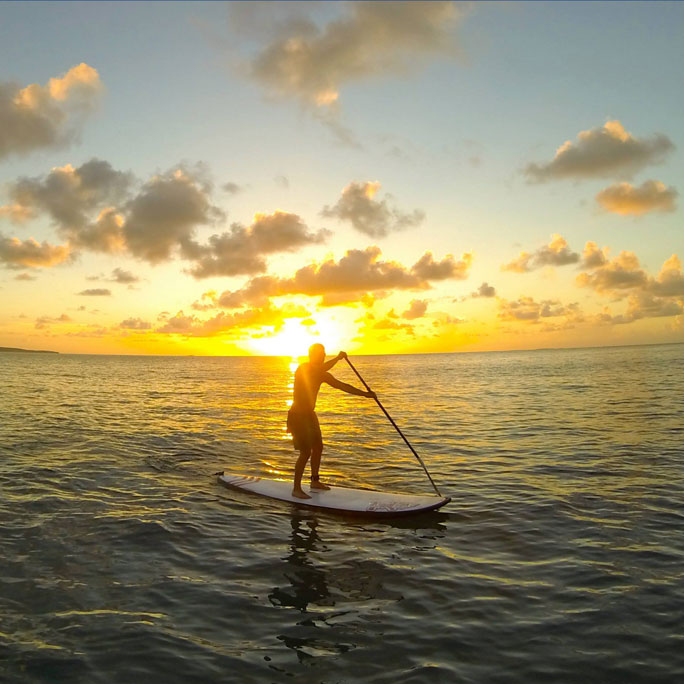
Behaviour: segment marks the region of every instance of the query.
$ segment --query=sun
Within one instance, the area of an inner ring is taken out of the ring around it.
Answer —
[[[311,345],[315,343],[323,343],[329,353],[336,353],[343,337],[339,324],[334,320],[317,316],[315,320],[311,319],[289,318],[284,320],[281,328],[275,334],[254,338],[250,342],[250,348],[260,354],[272,356],[288,356],[295,358],[306,356]]]

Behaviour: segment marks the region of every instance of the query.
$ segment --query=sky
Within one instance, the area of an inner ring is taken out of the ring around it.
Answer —
[[[681,194],[684,182],[683,2],[0,2],[0,346],[53,350],[65,353],[237,355],[301,355],[314,342],[323,342],[330,353],[426,353],[684,342],[684,237]]]

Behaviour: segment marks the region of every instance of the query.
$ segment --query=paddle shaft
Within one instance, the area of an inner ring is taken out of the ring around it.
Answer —
[[[436,492],[440,497],[442,496],[423,461],[400,429],[377,397],[376,395],[374,398],[377,404],[404,441],[423,468],[427,476]],[[365,387],[368,392],[372,391],[371,389],[362,376],[361,376],[348,357],[344,357],[353,371]]]

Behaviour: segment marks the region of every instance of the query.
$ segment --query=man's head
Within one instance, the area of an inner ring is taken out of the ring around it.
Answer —
[[[310,347],[308,352],[309,358],[311,363],[318,364],[322,364],[325,360],[326,355],[324,346],[319,343],[315,343]]]

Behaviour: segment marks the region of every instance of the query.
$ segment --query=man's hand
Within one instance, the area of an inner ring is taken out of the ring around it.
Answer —
[[[375,392],[371,391],[367,391],[365,394],[366,397],[369,398],[373,399],[377,399],[377,396]]]
[[[338,357],[340,360],[348,358],[347,357],[347,353],[343,351],[341,351],[338,353]]]

